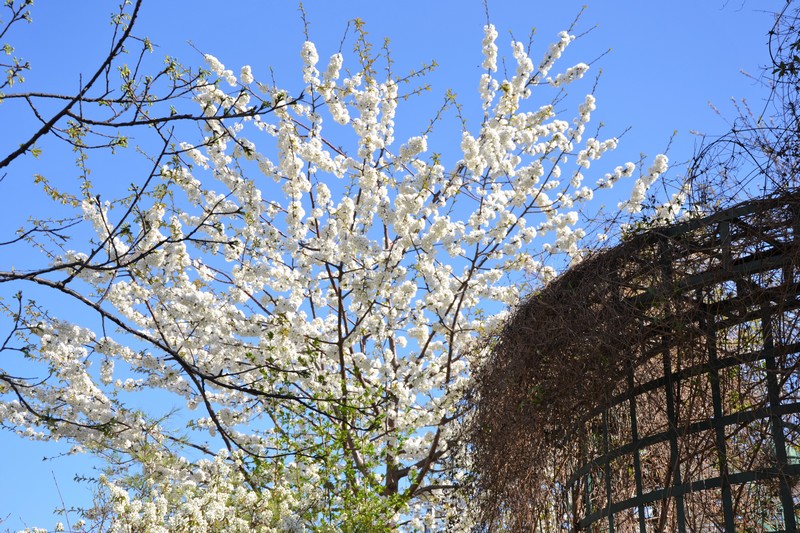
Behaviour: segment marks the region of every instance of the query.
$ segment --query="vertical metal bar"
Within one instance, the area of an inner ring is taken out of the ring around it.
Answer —
[[[794,505],[789,477],[786,473],[786,468],[788,464],[782,418],[780,414],[772,412],[770,416],[771,427],[775,450],[777,466],[780,472],[779,481],[779,492],[784,516],[785,530],[794,532],[797,528],[794,510]],[[774,351],[774,343],[772,327],[772,315],[765,306],[762,310],[762,326],[763,352],[766,369],[767,389],[770,411],[777,409],[780,405],[780,395],[777,375],[778,371]]]
[[[662,341],[662,355],[668,424],[670,432],[669,442],[670,450],[670,457],[669,470],[671,474],[672,487],[677,488],[682,485],[681,469],[678,442],[677,441],[679,420],[675,403],[674,388],[669,340],[665,337]],[[667,239],[662,239],[660,254],[663,290],[665,294],[674,296],[673,278],[671,250]],[[676,491],[674,498],[675,502],[678,531],[682,533],[686,532],[686,523],[683,491]],[[659,518],[659,529],[663,531],[668,511],[668,496],[662,503],[662,514]],[[668,303],[664,314],[672,314]],[[669,491],[667,495],[671,495],[673,491]],[[672,316],[666,318],[674,320]]]
[[[632,362],[628,359],[627,366],[627,384],[629,399],[631,427],[631,439],[634,446],[633,457],[636,496],[638,502],[638,520],[640,533],[646,533],[646,525],[644,509],[645,507],[642,501],[643,486],[638,431],[636,403],[636,396],[634,393],[634,371]]]
[[[608,528],[609,533],[614,533],[615,529],[614,524],[614,517],[611,509],[613,502],[613,497],[611,469],[609,454],[610,445],[609,440],[608,409],[604,409],[602,415],[603,428],[604,464],[605,477],[606,499],[606,506],[608,513]]]
[[[678,415],[675,404],[674,391],[674,382],[672,377],[671,358],[668,346],[662,353],[665,382],[665,389],[667,408],[667,412],[670,434],[669,440],[670,452],[670,460],[669,467],[672,474],[671,479],[672,488],[679,488],[682,484],[681,468],[677,438],[678,432]],[[676,491],[675,499],[678,525],[678,529],[681,533],[685,533],[685,514],[683,494],[681,491]],[[665,523],[668,504],[666,500],[662,504],[662,512],[663,518],[659,516],[660,531]]]
[[[717,422],[724,414],[722,406],[719,372],[717,365],[717,350],[716,346],[717,338],[716,320],[714,316],[709,316],[705,325],[707,333],[708,351],[710,367],[709,380],[711,385],[715,436],[721,481],[721,486],[723,510],[726,531],[734,531],[734,520],[731,488],[730,485],[725,428]],[[720,222],[717,228],[720,241],[720,250],[723,256],[723,268],[730,269],[732,261],[730,223],[727,219]],[[737,283],[737,294],[740,288]]]
[[[722,256],[722,268],[726,271],[730,271],[732,267],[732,259],[730,243],[731,243],[730,224],[728,220],[723,220],[718,225],[718,231]]]
[[[734,531],[735,527],[727,455],[725,429],[718,421],[722,418],[723,414],[720,383],[717,365],[716,332],[716,326],[712,317],[706,319],[704,326],[707,332],[708,353],[710,366],[709,377],[712,392],[713,414],[718,459],[721,482],[723,510],[726,531]]]

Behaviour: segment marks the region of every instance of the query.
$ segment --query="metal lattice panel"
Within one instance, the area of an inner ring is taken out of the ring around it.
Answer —
[[[661,231],[636,253],[639,260],[659,263],[641,278],[621,275],[614,298],[640,311],[639,353],[627,361],[625,379],[618,380],[610,400],[584,417],[565,443],[575,451],[573,471],[563,485],[563,528],[596,531],[796,531],[800,473],[800,327],[800,266],[797,262],[800,245],[798,203],[763,201],[742,205],[702,220],[689,222]]]

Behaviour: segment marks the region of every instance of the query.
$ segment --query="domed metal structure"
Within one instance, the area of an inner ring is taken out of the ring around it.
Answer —
[[[800,224],[800,196],[784,196],[745,203],[707,217],[641,233],[579,265],[526,301],[491,346],[488,361],[476,374],[474,447],[486,529],[642,532],[657,531],[797,531],[800,492]]]

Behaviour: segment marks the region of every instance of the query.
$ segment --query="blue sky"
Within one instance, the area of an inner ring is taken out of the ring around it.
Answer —
[[[746,98],[757,109],[767,92],[741,69],[757,77],[768,60],[766,41],[773,11],[784,5],[782,0],[711,0],[631,1],[603,0],[543,2],[536,0],[490,0],[490,17],[500,33],[500,54],[508,54],[508,33],[525,40],[532,26],[537,28],[534,58],[538,58],[560,30],[568,26],[585,3],[589,3],[575,31],[593,30],[575,43],[561,64],[562,68],[579,61],[591,62],[611,47],[612,51],[592,65],[593,72],[604,71],[596,92],[598,109],[592,119],[605,123],[609,136],[629,128],[613,161],[637,159],[640,152],[652,155],[664,150],[674,132],[678,133],[669,155],[674,162],[689,160],[698,141],[691,129],[711,135],[724,133],[736,115],[730,98]],[[481,68],[480,42],[486,13],[480,0],[326,1],[306,1],[310,35],[323,59],[338,50],[348,20],[358,17],[367,22],[367,30],[377,43],[388,37],[400,73],[435,59],[441,67],[428,79],[433,88],[429,96],[400,108],[400,125],[415,135],[449,88],[474,105]],[[292,90],[301,84],[299,49],[304,39],[302,21],[295,2],[240,0],[213,2],[205,0],[145,0],[136,35],[149,37],[157,46],[156,55],[171,55],[188,64],[200,65],[202,52],[215,55],[236,72],[244,64],[252,65],[256,77],[267,77],[272,66],[278,83]],[[32,11],[33,24],[8,37],[18,54],[33,63],[23,89],[56,92],[75,91],[81,73],[92,72],[103,58],[110,39],[109,15],[117,2],[90,0],[83,2],[37,2]],[[61,505],[54,476],[67,507],[90,502],[89,490],[72,482],[74,474],[89,473],[92,462],[77,456],[42,462],[42,457],[58,455],[66,447],[23,441],[10,434],[0,433],[4,482],[0,484],[0,520],[0,531],[34,525],[52,528],[57,519],[50,512]],[[28,166],[11,166],[0,190],[1,242],[36,208],[19,201],[32,172]],[[19,114],[21,122],[0,138],[0,150],[17,145],[35,124]],[[722,118],[711,109],[709,102],[721,110]],[[0,107],[5,125],[7,110]]]

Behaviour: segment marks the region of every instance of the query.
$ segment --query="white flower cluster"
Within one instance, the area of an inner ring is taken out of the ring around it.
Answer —
[[[576,38],[565,31],[563,31],[558,34],[559,39],[551,45],[539,65],[537,78],[541,79],[546,78],[556,61],[560,58],[567,47]]]
[[[583,63],[579,63],[569,68],[564,72],[559,74],[554,78],[548,78],[548,82],[555,87],[566,85],[582,78],[589,68],[587,64]]]
[[[649,188],[668,168],[668,160],[665,155],[660,154],[655,157],[653,164],[634,184],[630,199],[624,202],[620,202],[618,206],[621,211],[624,210],[633,213],[637,213],[641,211]]]
[[[342,125],[346,125],[350,121],[349,111],[343,100],[347,95],[347,90],[340,89],[337,85],[343,63],[343,58],[342,54],[338,53],[331,56],[326,70],[323,77],[323,82],[317,88],[324,98],[329,111],[334,121]]]
[[[680,218],[681,212],[686,202],[690,189],[690,185],[688,184],[672,195],[668,201],[656,207],[653,213],[652,218],[656,225],[666,225],[674,222],[676,219]],[[685,216],[691,216],[691,212],[686,212]]]
[[[242,84],[247,85],[253,83],[254,79],[252,73],[251,67],[248,65],[246,65],[241,68],[240,76],[240,80]]]
[[[204,57],[210,69],[213,73],[226,81],[231,86],[236,86],[237,82],[232,70],[228,70],[216,57],[206,54]]]
[[[254,490],[248,487],[245,478],[237,467],[242,465],[238,460],[228,461],[228,454],[222,450],[213,461],[201,461],[193,465],[180,458],[167,458],[172,465],[167,478],[147,486],[152,496],[141,499],[132,499],[126,490],[108,479],[103,479],[113,511],[109,532],[145,531],[159,533],[179,531],[191,531],[201,533],[214,533],[220,531],[241,532],[286,533],[290,531],[298,531],[292,509],[300,504],[295,493],[279,485],[267,490]]]
[[[319,85],[319,72],[316,68],[319,58],[314,42],[306,41],[303,45],[301,52],[301,57],[303,61],[303,82],[309,85]]]
[[[482,65],[483,68],[490,72],[497,72],[497,60],[498,48],[495,42],[498,36],[498,33],[494,25],[489,24],[484,27],[484,38],[482,44],[482,51],[484,58]]]

